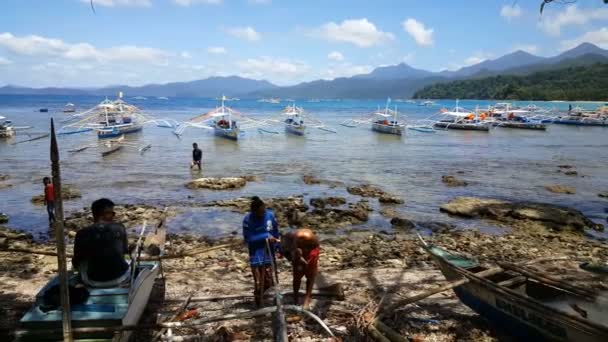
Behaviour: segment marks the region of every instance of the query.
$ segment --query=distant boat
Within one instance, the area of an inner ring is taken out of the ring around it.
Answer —
[[[162,97],[157,97],[157,99],[162,100],[169,100],[169,98],[168,97],[160,96]]]
[[[76,111],[75,106],[73,103],[68,103],[64,106],[63,111],[65,113],[72,113]]]
[[[293,104],[292,106],[288,106],[283,113],[287,117],[284,121],[285,127],[285,131],[290,134],[301,136],[305,135],[306,127],[302,116],[303,110],[297,107]]]
[[[424,101],[418,104],[418,106],[428,106],[426,107],[434,106],[435,104],[435,102],[430,100],[425,100],[427,101]]]
[[[0,138],[9,138],[15,135],[15,130],[14,130],[12,125],[12,121],[8,120],[4,117],[0,115]]]
[[[135,96],[137,97],[133,97],[132,99],[137,100],[147,100],[147,98],[142,96]]]
[[[260,99],[256,102],[267,103],[278,104],[282,101],[280,99],[276,98],[272,98],[268,99],[264,98],[265,99]]]
[[[316,103],[321,102],[321,100],[319,99],[314,98],[316,99],[309,99],[308,102],[311,103]]]
[[[48,112],[48,108],[41,108],[40,107],[39,112]]]

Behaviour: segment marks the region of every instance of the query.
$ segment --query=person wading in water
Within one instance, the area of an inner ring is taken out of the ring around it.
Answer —
[[[198,168],[198,170],[202,170],[202,150],[198,148],[198,144],[197,143],[193,143],[192,160],[190,169],[191,168],[192,170],[196,165]]]
[[[245,215],[243,222],[243,234],[244,240],[248,247],[249,252],[250,264],[254,280],[254,294],[256,307],[260,307],[262,304],[264,293],[267,289],[274,285],[271,265],[274,261],[274,254],[279,242],[279,234],[278,225],[272,211],[266,208],[265,204],[259,197],[255,196],[251,200],[250,212]],[[267,250],[269,245],[270,251]]]

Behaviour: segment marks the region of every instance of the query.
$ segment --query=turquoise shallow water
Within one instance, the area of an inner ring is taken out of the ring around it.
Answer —
[[[305,137],[261,134],[254,130],[248,131],[238,143],[216,138],[206,130],[188,129],[180,140],[166,128],[146,126],[143,132],[127,137],[135,143],[153,145],[143,156],[134,147],[103,158],[95,151],[71,154],[67,150],[97,142],[97,137],[90,133],[60,137],[63,181],[78,187],[84,193],[81,200],[65,202],[67,211],[89,205],[96,197],[105,196],[123,203],[158,203],[169,204],[199,202],[256,194],[264,197],[306,194],[310,196],[335,194],[347,196],[345,189],[303,185],[301,175],[306,174],[350,184],[370,182],[404,198],[406,202],[398,211],[420,220],[453,220],[438,212],[438,206],[453,197],[465,195],[548,202],[575,207],[599,222],[606,223],[608,201],[597,196],[600,191],[608,191],[608,127],[586,127],[550,126],[547,132],[538,132],[497,128],[488,133],[448,131],[431,134],[408,131],[405,137],[387,136],[372,132],[368,127],[348,128],[339,125],[343,120],[362,115],[384,104],[382,100],[345,100],[310,103],[303,101],[297,103],[336,130],[337,134],[311,130]],[[41,193],[41,178],[50,173],[48,138],[15,146],[9,143],[27,138],[22,131],[14,140],[0,142],[0,174],[11,175],[13,187],[0,190],[0,210],[11,215],[11,226],[34,232],[42,238],[47,232],[45,211],[30,203],[31,196]],[[66,116],[60,111],[67,102],[76,103],[79,109],[89,108],[101,101],[102,97],[54,96],[0,96],[0,114],[11,118],[16,126],[35,126],[28,132],[34,135],[48,131],[50,116],[61,119]],[[245,188],[234,191],[194,191],[183,188],[184,181],[201,176],[188,168],[192,142],[198,142],[204,153],[204,176],[256,175],[263,177],[264,181],[249,183]],[[172,230],[218,235],[238,229],[241,216],[222,210],[187,209],[185,213],[169,222]],[[213,108],[217,101],[210,99],[133,100],[126,99],[152,115],[184,120]],[[250,99],[228,104],[246,115],[259,118],[274,115],[287,104],[263,104]],[[405,103],[395,103],[408,119],[421,119],[436,113],[441,106],[454,107],[454,101],[439,101],[440,106],[427,108]],[[464,172],[457,176],[471,182],[468,187],[448,188],[441,183],[441,175]],[[575,195],[552,194],[542,186],[554,183],[574,186],[578,190]],[[570,177],[557,172],[559,164],[574,164],[580,176]],[[374,215],[366,226],[391,228],[385,219]],[[487,101],[461,101],[460,105],[469,108],[489,106]],[[479,221],[456,220],[461,227],[482,227]],[[568,103],[550,103],[535,102],[537,106],[567,108]],[[583,107],[594,108],[599,104],[581,103]],[[36,112],[41,107],[49,108],[49,113]]]

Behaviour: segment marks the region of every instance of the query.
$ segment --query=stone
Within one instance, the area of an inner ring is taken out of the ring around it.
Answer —
[[[335,207],[346,204],[346,199],[342,197],[326,197],[324,198],[311,198],[310,201],[310,205],[315,206],[313,207],[323,208],[326,206],[330,206]]]
[[[63,200],[68,200],[80,198],[82,197],[81,193],[78,189],[71,185],[66,184],[62,184],[62,190],[61,188],[62,195],[63,196],[61,196]],[[32,203],[38,205],[43,205],[44,203],[44,194],[40,194],[40,195],[33,196],[31,200]]]
[[[0,214],[0,224],[3,224],[8,223],[9,219],[9,216],[7,214],[1,213]]]
[[[404,200],[396,196],[385,194],[378,199],[380,203],[385,204],[403,204],[404,202]]]
[[[373,185],[367,184],[363,184],[365,185],[355,186],[351,186],[347,187],[347,191],[351,194],[354,195],[358,195],[362,197],[381,197],[387,194],[381,189]]]
[[[564,164],[556,166],[561,169],[573,169],[574,167],[573,165]]]
[[[598,194],[599,197],[604,198],[608,198],[608,191],[604,191],[606,192],[602,192]]]
[[[578,174],[578,172],[574,170],[567,170],[569,171],[564,171],[563,173],[564,175],[573,176],[577,176]]]
[[[445,175],[443,176],[442,177],[442,182],[448,186],[452,187],[463,186],[467,186],[468,184],[468,182],[464,181],[459,179],[454,176],[449,175]]]
[[[393,217],[390,222],[392,226],[402,228],[410,229],[415,227],[415,223],[410,220],[404,218],[398,217]]]
[[[544,186],[546,190],[554,193],[567,194],[574,194],[576,193],[576,189],[574,187],[556,184],[549,184],[551,185],[546,185]]]
[[[602,230],[603,226],[596,224],[579,211],[574,209],[556,205],[543,203],[525,202],[512,202],[501,200],[470,197],[458,197],[439,207],[441,211],[452,215],[470,218],[485,218],[507,223],[520,222],[533,222],[538,223],[548,229],[553,229],[559,231],[569,230],[579,232],[589,229]]]
[[[185,184],[186,188],[193,189],[207,189],[218,190],[235,189],[240,188],[246,185],[247,181],[244,177],[226,177],[220,178],[206,177],[204,178],[200,178],[190,181]]]

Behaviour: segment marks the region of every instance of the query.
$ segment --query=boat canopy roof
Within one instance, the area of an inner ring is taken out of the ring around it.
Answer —
[[[507,110],[495,111],[493,112],[499,114],[508,113],[521,114],[525,113],[529,113],[529,111],[527,110],[520,109],[517,109],[513,110]]]
[[[1,116],[0,115],[0,120],[5,120],[6,118],[7,117]]]
[[[468,112],[452,111],[451,111],[447,111],[442,113],[442,114],[447,115],[457,116],[461,117],[465,117],[473,113]]]

